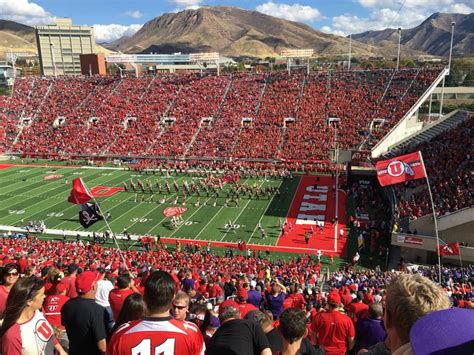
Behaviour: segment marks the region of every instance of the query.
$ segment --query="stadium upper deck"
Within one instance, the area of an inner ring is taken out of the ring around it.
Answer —
[[[397,71],[387,70],[313,73],[309,75],[294,74],[290,77],[286,72],[263,74],[241,74],[221,76],[171,75],[152,77],[127,78],[99,77],[22,78],[17,81],[12,98],[0,100],[0,116],[4,132],[0,146],[0,151],[70,155],[74,154],[213,158],[272,159],[289,162],[307,161],[321,165],[326,164],[334,139],[334,130],[327,125],[327,117],[340,117],[338,136],[341,149],[356,148],[364,142],[375,142],[397,123],[439,74],[441,69],[416,68]],[[370,125],[374,119],[385,119],[385,124],[381,129],[370,132]],[[205,117],[213,118],[209,125],[200,124]],[[249,118],[248,123],[243,123],[243,118]],[[292,117],[295,122],[284,122]]]

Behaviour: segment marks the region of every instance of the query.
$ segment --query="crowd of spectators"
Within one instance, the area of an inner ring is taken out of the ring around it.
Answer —
[[[471,146],[474,129],[474,116],[470,116],[467,120],[453,129],[444,132],[430,140],[410,149],[410,151],[421,151],[431,186],[436,212],[439,217],[473,205],[472,184],[472,151],[466,148]],[[398,206],[399,217],[414,219],[432,213],[426,180],[424,179],[406,183],[395,190],[399,199]]]
[[[372,145],[388,131],[417,100],[439,74],[439,69],[404,69],[399,71],[385,70],[313,73],[309,74],[280,72],[265,74],[242,74],[201,77],[195,74],[115,78],[111,77],[71,77],[49,78],[26,77],[18,79],[12,97],[0,100],[0,112],[3,122],[2,150],[37,154],[42,153],[65,155],[83,154],[90,155],[110,154],[140,156],[150,155],[177,158],[181,157],[250,159],[255,158],[309,164],[309,169],[327,169],[329,153],[336,132],[326,124],[328,116],[341,118],[338,127],[338,145],[344,149],[356,148],[364,142]],[[377,129],[370,129],[373,119],[384,119],[385,123]],[[210,123],[202,125],[202,118],[211,117]],[[26,118],[31,120],[23,129],[20,124]]]
[[[69,354],[83,353],[98,354],[108,349],[109,354],[121,353],[120,347],[137,346],[146,338],[153,338],[152,331],[166,331],[168,338],[175,338],[177,348],[187,348],[189,354],[200,353],[205,340],[208,355],[224,352],[270,354],[319,354],[341,354],[352,348],[362,352],[374,345],[383,348],[386,354],[412,341],[408,335],[412,325],[426,313],[451,307],[474,308],[474,293],[471,288],[474,272],[471,266],[464,268],[443,267],[440,287],[428,279],[437,281],[437,267],[408,268],[403,272],[356,269],[350,266],[331,273],[321,273],[321,265],[316,258],[307,255],[285,262],[279,259],[262,258],[258,255],[244,256],[237,252],[231,256],[218,256],[209,251],[196,248],[168,249],[157,243],[149,252],[131,250],[123,251],[123,260],[117,249],[108,248],[87,242],[40,241],[32,237],[18,240],[0,238],[1,261],[0,310],[8,313],[12,298],[29,284],[35,288],[23,300],[26,304],[25,312],[49,322],[42,327],[46,332],[52,326],[59,341],[54,343],[57,351],[62,354],[69,348]],[[17,344],[27,344],[25,323],[16,323],[23,328],[8,330],[14,322],[9,319],[7,328],[1,328],[3,351],[13,351]],[[127,330],[143,323],[147,333],[133,338]],[[187,334],[188,340],[181,344],[181,337],[168,332]],[[429,298],[428,306],[419,304],[423,297]],[[39,337],[46,348],[52,333],[46,339]],[[36,276],[42,283],[26,280]],[[167,339],[162,339],[152,347],[159,346]],[[332,326],[337,326],[337,332],[330,331]],[[165,306],[157,304],[166,299]],[[20,276],[22,283],[15,287]]]

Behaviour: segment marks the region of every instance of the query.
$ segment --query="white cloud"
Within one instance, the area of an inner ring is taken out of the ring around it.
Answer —
[[[2,10],[2,16],[20,16],[41,17],[45,17],[49,14],[40,6],[34,3],[32,3],[27,0],[17,0],[13,1],[9,0],[0,0],[0,7]]]
[[[203,2],[203,0],[171,0],[177,7],[178,5],[178,10],[181,9],[196,9],[200,7]]]
[[[0,0],[0,14],[2,19],[14,21],[33,26],[35,25],[50,24],[54,24],[54,16],[53,16],[42,8],[41,6],[28,0]]]
[[[368,16],[364,17],[360,17],[349,14],[345,14],[333,17],[331,25],[320,29],[324,32],[347,35],[350,33],[354,34],[372,30],[381,30],[387,28],[411,28],[418,25],[435,12],[458,13],[470,13],[474,10],[467,5],[473,0],[464,0],[455,2],[454,0],[357,0],[360,5],[369,10]]]
[[[143,15],[140,11],[136,10],[134,11],[128,11],[124,14],[126,15],[133,18],[137,19],[142,17]]]
[[[272,16],[292,21],[303,22],[313,21],[317,20],[321,18],[321,14],[317,8],[309,7],[311,6],[301,5],[297,3],[291,5],[282,3],[275,3],[271,1],[257,6],[256,10],[262,13]]]
[[[457,3],[459,4],[453,4],[450,8],[450,12],[464,14],[469,14],[473,12],[474,12],[474,8],[472,8],[464,4],[463,4]]]
[[[96,40],[99,43],[107,42],[111,42],[125,35],[130,36],[136,33],[142,26],[141,24],[134,24],[127,26],[117,24],[99,25],[95,24],[97,25],[93,25],[95,34]]]
[[[344,36],[347,34],[344,32],[339,30],[335,30],[329,26],[324,26],[320,28],[320,31],[326,33],[342,36]]]

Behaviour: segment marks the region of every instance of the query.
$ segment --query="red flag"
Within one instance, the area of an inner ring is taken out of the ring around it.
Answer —
[[[376,162],[377,177],[381,186],[384,186],[401,183],[407,181],[418,179],[426,177],[426,173],[423,161],[421,156],[421,152],[416,152],[393,158],[393,159]]]
[[[68,201],[74,204],[83,204],[89,201],[92,197],[82,180],[81,178],[75,178],[72,182],[72,188],[70,194],[68,198]]]
[[[442,246],[440,244],[439,249],[439,255],[442,256],[459,255],[460,253],[459,248],[459,244],[458,242],[454,242],[454,243],[447,244]]]
[[[184,207],[168,207],[163,211],[163,215],[166,217],[178,216],[185,212],[188,209]]]
[[[242,252],[246,250],[247,249],[247,245],[245,241],[241,241],[243,242],[238,242],[238,249]]]

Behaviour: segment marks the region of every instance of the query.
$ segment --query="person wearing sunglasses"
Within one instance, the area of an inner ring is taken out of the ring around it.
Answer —
[[[177,320],[182,321],[186,320],[187,314],[189,308],[190,298],[188,294],[182,291],[178,291],[176,294],[175,298],[172,303],[171,308],[171,313],[173,317]]]
[[[8,296],[11,289],[16,282],[19,278],[19,270],[20,270],[18,265],[14,263],[8,263],[3,269],[1,274],[0,285],[0,315],[5,310]]]
[[[17,281],[10,291],[5,310],[3,314],[3,322],[0,328],[1,344],[1,354],[18,355],[42,355],[53,354],[55,349],[60,355],[66,355],[66,353],[54,336],[54,330],[50,323],[46,320],[41,310],[45,296],[45,289],[43,281],[35,276],[25,277]]]

